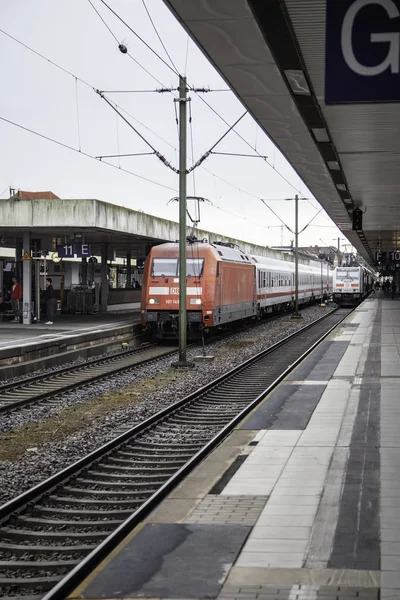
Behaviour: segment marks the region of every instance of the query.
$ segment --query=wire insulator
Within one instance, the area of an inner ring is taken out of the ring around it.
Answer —
[[[123,54],[127,54],[128,50],[126,46],[127,45],[121,44],[120,43],[118,47],[120,51]]]

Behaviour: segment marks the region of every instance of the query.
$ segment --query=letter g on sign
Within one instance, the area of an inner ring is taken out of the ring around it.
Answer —
[[[372,43],[383,42],[389,42],[389,50],[385,59],[379,64],[375,66],[367,66],[360,63],[357,59],[354,53],[352,41],[352,36],[355,20],[358,14],[364,7],[372,4],[379,5],[385,10],[389,18],[393,19],[400,16],[398,9],[392,0],[356,0],[350,7],[347,12],[343,21],[341,36],[341,46],[344,58],[349,68],[354,72],[363,76],[373,76],[381,74],[389,67],[392,74],[399,73],[400,53],[400,34],[396,32],[380,33],[371,33],[370,40]]]

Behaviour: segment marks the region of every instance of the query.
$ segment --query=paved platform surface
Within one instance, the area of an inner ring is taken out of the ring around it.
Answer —
[[[368,600],[400,600],[400,301],[373,297],[368,299],[326,340],[188,477],[170,495],[70,597],[75,598],[215,598],[219,600],[349,600],[353,598]],[[225,528],[227,542],[221,546],[221,533]]]
[[[5,322],[0,322],[0,351],[4,349],[24,347],[41,342],[54,340],[67,339],[71,337],[104,331],[111,331],[116,328],[134,324],[140,322],[140,309],[134,309],[134,310],[120,314],[88,315],[61,315],[57,317],[53,325],[47,325],[43,322],[37,324],[25,325],[19,323]]]

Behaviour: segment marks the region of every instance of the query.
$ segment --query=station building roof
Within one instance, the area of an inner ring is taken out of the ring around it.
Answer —
[[[115,251],[116,257],[125,257],[127,252],[131,252],[132,258],[145,258],[150,246],[168,241],[177,241],[179,237],[178,223],[137,211],[95,199],[68,199],[32,197],[32,193],[24,192],[30,199],[15,195],[7,200],[0,200],[0,237],[5,247],[16,247],[18,241],[22,241],[23,231],[30,231],[32,239],[40,240],[40,250],[55,251],[58,245],[69,243],[81,243],[90,244],[92,255],[101,256],[101,244],[106,242],[111,251]],[[217,233],[203,230],[195,230],[199,240],[206,239],[211,242],[221,241],[239,246],[245,253],[288,259],[282,253],[241,240],[227,237]],[[188,226],[187,235],[192,230]],[[54,196],[52,192],[45,193]]]
[[[375,250],[393,251],[400,247],[400,207],[399,203],[400,173],[398,158],[400,151],[400,136],[395,134],[400,117],[400,100],[397,71],[390,80],[390,70],[382,67],[395,50],[382,43],[371,43],[371,31],[393,31],[389,16],[382,3],[330,0],[202,0],[191,2],[184,0],[164,0],[195,42],[214,65],[245,107],[274,142],[332,219],[367,261],[373,262]],[[353,14],[353,39],[357,40],[357,59],[366,72],[353,73],[341,42],[346,16]],[[364,211],[362,229],[352,231],[352,213],[357,206]]]

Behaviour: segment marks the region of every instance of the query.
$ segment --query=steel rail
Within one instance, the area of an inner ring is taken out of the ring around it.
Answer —
[[[92,359],[82,364],[62,367],[48,373],[35,375],[18,382],[9,383],[0,387],[0,414],[8,412],[36,402],[40,402],[58,394],[89,384],[106,377],[112,376],[126,369],[141,366],[157,359],[176,354],[177,348],[139,361],[126,364],[126,359],[158,348],[159,344],[154,343],[118,353],[111,356]],[[5,392],[16,394],[29,393],[31,385],[36,385],[41,383],[49,388],[42,391],[33,393],[31,397],[25,397],[18,400],[12,400],[8,402],[6,397],[1,395]],[[60,381],[59,387],[53,388],[58,379],[75,373],[77,380],[68,382]],[[103,366],[106,372],[93,374],[82,381],[81,376],[85,374],[89,375],[91,369]],[[108,369],[111,365],[116,368]],[[121,365],[114,364],[119,362]]]

